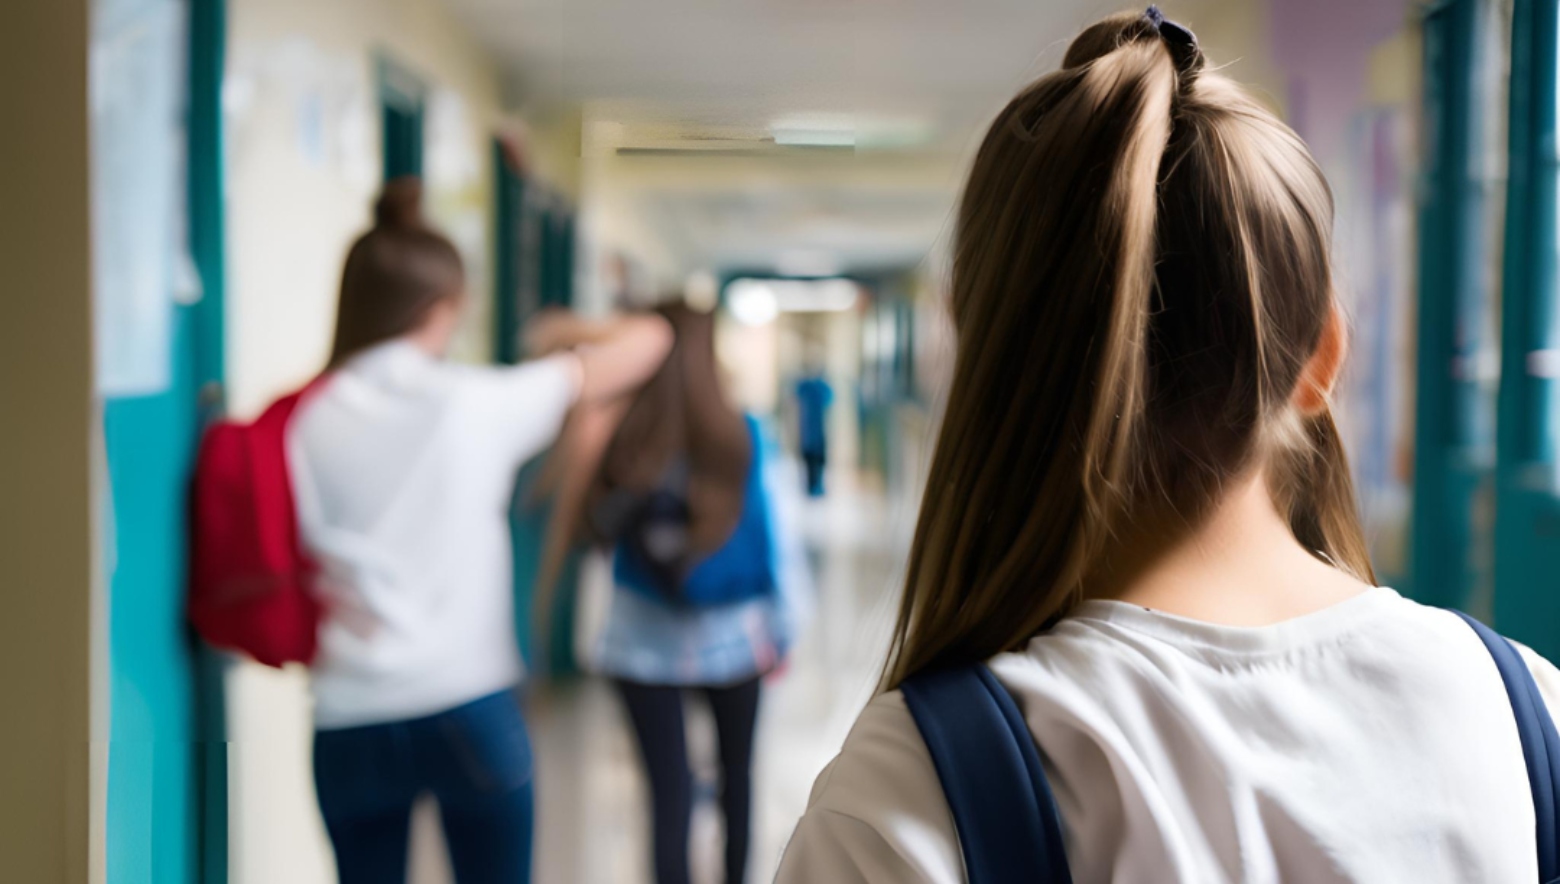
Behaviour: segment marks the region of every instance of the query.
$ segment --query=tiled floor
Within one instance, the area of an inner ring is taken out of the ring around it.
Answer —
[[[911,527],[892,515],[882,496],[841,488],[831,497],[804,505],[798,520],[815,564],[816,604],[787,667],[766,683],[756,748],[754,833],[748,881],[769,881],[816,775],[835,753],[857,712],[870,696],[894,614],[901,541]],[[648,807],[640,764],[616,696],[604,681],[587,678],[533,694],[529,713],[538,762],[537,881],[541,884],[648,884]],[[690,702],[689,750],[702,788],[694,823],[695,884],[719,884],[720,823],[714,803],[713,729],[707,711]]]

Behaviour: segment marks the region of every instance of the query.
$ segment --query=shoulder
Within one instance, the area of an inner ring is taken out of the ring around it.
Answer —
[[[1434,640],[1422,643],[1427,649],[1426,653],[1448,667],[1461,667],[1470,656],[1483,660],[1489,660],[1489,653],[1478,636],[1461,615],[1451,610],[1422,604],[1401,598],[1399,607],[1403,617],[1404,628],[1420,631]],[[1508,638],[1528,668],[1547,707],[1555,714],[1560,714],[1560,670],[1551,661],[1519,641]],[[1460,648],[1462,653],[1449,655],[1445,652],[1451,648]],[[1492,665],[1479,669],[1494,673]],[[1486,678],[1485,682],[1496,683]]]
[[[1482,660],[1489,660],[1489,652],[1461,615],[1451,610],[1423,605],[1404,599],[1403,605],[1422,628],[1438,632],[1441,639],[1454,641],[1470,649],[1470,653]],[[1502,635],[1516,650],[1528,669],[1542,697],[1552,716],[1560,716],[1560,670],[1548,659],[1523,643]],[[1492,668],[1484,667],[1493,673]]]
[[[962,882],[964,877],[956,830],[929,754],[899,691],[878,695],[862,711],[834,761],[817,778],[808,807],[787,850],[778,880],[785,883],[806,881],[899,882]]]
[[[1550,713],[1552,718],[1560,717],[1560,670],[1550,661],[1521,643],[1513,642],[1527,665]]]
[[[577,356],[572,353],[561,353],[511,366],[495,366],[445,363],[443,377],[451,398],[468,421],[477,426],[497,430],[495,440],[506,450],[515,450],[526,456],[547,445],[560,432],[566,415],[579,397],[583,380],[583,370]]]
[[[815,785],[812,805],[870,821],[883,816],[883,807],[906,808],[952,823],[932,761],[901,693],[897,690],[878,695],[863,710],[846,739],[839,754]]]
[[[444,363],[442,367],[449,381],[461,387],[499,394],[527,393],[572,401],[577,395],[582,381],[582,371],[579,359],[575,354],[564,352],[510,366],[499,366]]]

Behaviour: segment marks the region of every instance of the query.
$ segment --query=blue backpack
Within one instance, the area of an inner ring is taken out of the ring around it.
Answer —
[[[685,465],[673,462],[659,487],[639,501],[626,527],[620,530],[614,561],[614,582],[641,594],[676,607],[704,607],[746,601],[776,593],[778,586],[777,546],[764,477],[765,441],[758,419],[748,415],[746,421],[752,444],[752,459],[745,482],[743,507],[732,535],[719,549],[691,563],[686,563],[688,509],[687,498],[687,473]]]
[[[969,884],[1071,884],[1059,815],[1032,736],[1014,701],[983,663],[919,673],[901,685],[905,701],[928,748],[955,821]],[[1513,709],[1529,777],[1537,825],[1539,881],[1544,884],[1560,883],[1560,817],[1556,814],[1560,792],[1560,737],[1527,666],[1509,642],[1470,616],[1459,613],[1477,633],[1496,663]]]

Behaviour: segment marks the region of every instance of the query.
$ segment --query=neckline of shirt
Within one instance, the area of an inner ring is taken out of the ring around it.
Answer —
[[[360,394],[420,394],[426,392],[441,361],[406,338],[396,338],[375,345],[354,357],[342,367],[339,373],[357,382],[343,385],[343,395],[358,399],[350,390],[355,390]]]
[[[343,370],[356,374],[372,375],[385,370],[410,364],[425,364],[436,360],[410,340],[403,337],[398,337],[374,345],[353,357],[343,366]]]
[[[1273,653],[1321,643],[1353,631],[1402,598],[1396,591],[1387,587],[1371,587],[1363,592],[1321,609],[1277,623],[1259,626],[1237,626],[1213,623],[1172,614],[1121,601],[1100,599],[1085,601],[1061,623],[1077,621],[1107,623],[1176,644],[1194,644],[1208,649],[1238,654]]]

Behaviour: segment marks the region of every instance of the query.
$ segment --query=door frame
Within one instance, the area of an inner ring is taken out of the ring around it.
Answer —
[[[187,144],[187,224],[190,253],[200,280],[202,297],[193,308],[194,367],[199,423],[202,427],[225,411],[224,387],[226,375],[225,146],[221,96],[224,79],[227,41],[227,0],[190,0],[189,25]],[[198,790],[198,875],[203,884],[224,884],[228,879],[229,832],[225,660],[196,638],[195,643],[195,724],[198,747],[195,783]]]

